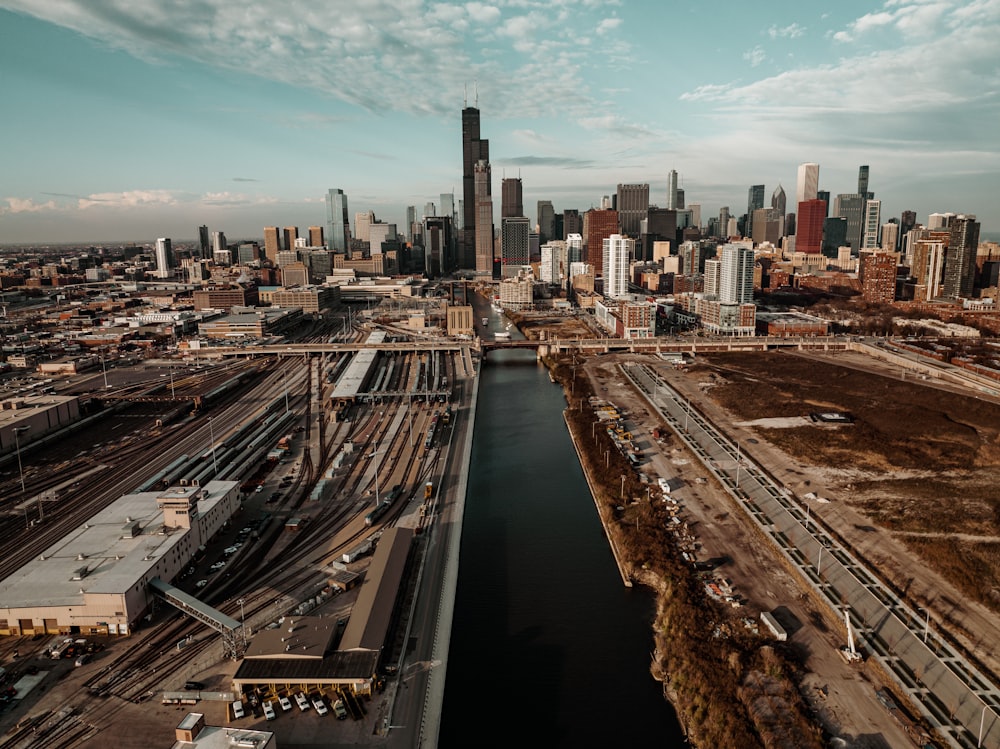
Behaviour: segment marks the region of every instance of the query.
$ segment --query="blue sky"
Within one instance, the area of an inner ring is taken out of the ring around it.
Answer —
[[[883,221],[911,208],[922,222],[933,211],[976,213],[986,234],[1000,232],[1000,105],[1000,0],[898,0],[830,3],[643,0],[508,0],[458,3],[421,0],[186,0],[0,0],[0,244],[193,238],[202,223],[232,239],[262,236],[263,226],[325,224],[324,192],[334,186],[348,193],[350,213],[369,210],[402,228],[406,206],[438,201],[441,192],[461,193],[461,107],[478,96],[483,136],[489,138],[496,197],[502,176],[522,177],[526,212],[534,221],[536,200],[552,199],[556,210],[590,208],[621,183],[649,182],[652,202],[664,205],[668,170],[677,169],[689,203],[701,203],[703,220],[726,204],[736,216],[745,211],[748,185],[764,183],[768,199],[779,181],[793,202],[798,163],[820,163],[820,188],[835,194],[856,191],[858,165],[871,165],[870,189],[882,200]]]

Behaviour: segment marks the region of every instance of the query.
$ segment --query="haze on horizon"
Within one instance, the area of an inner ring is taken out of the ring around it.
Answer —
[[[260,238],[264,226],[326,224],[324,193],[335,186],[348,194],[350,214],[368,210],[403,227],[406,205],[438,204],[440,193],[461,193],[461,109],[465,101],[482,111],[482,133],[490,142],[496,198],[503,175],[523,178],[525,210],[533,220],[537,199],[551,199],[557,211],[594,207],[620,183],[649,182],[651,202],[664,205],[668,170],[677,169],[688,203],[701,203],[703,220],[726,205],[737,216],[745,212],[748,186],[763,183],[768,199],[779,182],[793,200],[797,165],[807,161],[820,163],[820,188],[834,195],[856,191],[858,165],[871,165],[870,189],[882,200],[883,221],[912,209],[923,224],[931,212],[975,213],[987,237],[1000,229],[996,196],[1000,143],[994,133],[1000,87],[994,42],[1000,31],[1000,0],[887,0],[881,3],[856,0],[815,8],[774,2],[762,5],[605,0],[509,0],[455,3],[418,0],[368,0],[317,5],[301,0],[240,3],[224,0],[172,4],[142,0],[0,0],[1,57],[7,106],[0,127],[7,145],[0,174],[0,245],[194,238],[201,223],[232,238]]]

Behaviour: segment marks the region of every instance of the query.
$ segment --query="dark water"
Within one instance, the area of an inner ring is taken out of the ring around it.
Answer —
[[[490,353],[482,375],[464,525],[459,578],[439,745],[444,748],[495,746],[565,747],[684,746],[674,713],[649,671],[654,600],[644,588],[624,588],[562,418],[565,401],[560,388],[552,383],[531,352]]]

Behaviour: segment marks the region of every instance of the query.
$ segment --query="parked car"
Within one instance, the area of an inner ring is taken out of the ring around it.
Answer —
[[[263,704],[263,709],[266,720],[273,720],[276,718],[276,714],[273,705],[271,701],[265,701]]]
[[[205,587],[207,585],[208,581],[207,579],[201,579],[196,583],[196,587],[200,589],[201,588]]]
[[[75,662],[75,666],[78,667],[82,666],[88,663],[92,660],[93,656],[89,653],[84,653],[76,658]]]
[[[306,697],[302,692],[298,692],[295,696],[295,700],[300,710],[304,712],[309,709],[310,705]]]
[[[289,711],[293,708],[291,702],[286,695],[279,697],[279,703],[283,711]]]
[[[244,707],[241,700],[235,700],[232,704],[234,719],[240,719],[245,716]]]
[[[316,710],[319,715],[326,715],[329,711],[322,699],[320,695],[313,695],[311,700],[313,706]]]

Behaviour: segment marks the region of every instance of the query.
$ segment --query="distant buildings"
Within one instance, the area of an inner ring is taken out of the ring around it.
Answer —
[[[819,165],[815,163],[803,163],[798,166],[797,183],[796,204],[809,200],[813,200],[817,199],[819,172]]]
[[[603,292],[605,296],[615,300],[628,296],[629,278],[629,264],[634,252],[635,240],[616,233],[602,240],[602,262],[604,282]]]
[[[172,247],[171,238],[157,238],[155,248],[155,262],[158,277],[164,279],[172,277],[173,271],[177,266]]]
[[[462,257],[463,267],[474,267],[477,273],[492,272],[492,206],[489,211],[490,233],[489,265],[488,269],[481,268],[487,256],[481,236],[477,231],[477,216],[486,209],[479,205],[477,199],[477,167],[481,162],[487,165],[487,180],[489,160],[489,141],[480,137],[480,111],[474,107],[465,107],[462,111],[463,183],[463,217],[459,243],[459,253]]]
[[[620,233],[636,239],[639,235],[642,222],[646,219],[649,206],[649,184],[623,184],[617,184],[616,202]]]

